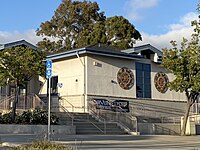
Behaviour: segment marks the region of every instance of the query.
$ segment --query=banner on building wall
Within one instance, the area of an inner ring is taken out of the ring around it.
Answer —
[[[129,108],[129,101],[125,100],[116,100],[112,102],[112,110],[115,111],[120,112],[118,111],[125,112],[129,112],[130,111]]]
[[[104,99],[94,99],[94,101],[96,105],[96,109],[100,109],[111,110],[111,104],[108,100]]]
[[[114,111],[119,112],[129,112],[129,101],[125,100],[116,100],[112,102],[109,101],[105,99],[94,99],[94,101],[96,105],[96,109],[101,109]]]

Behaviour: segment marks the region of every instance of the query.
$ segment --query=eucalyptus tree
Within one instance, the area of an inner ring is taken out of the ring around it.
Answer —
[[[122,49],[132,47],[134,42],[137,40],[141,40],[141,35],[129,21],[121,16],[117,16],[111,17],[107,19],[103,12],[100,12],[100,8],[96,2],[85,1],[81,1],[63,0],[62,2],[56,10],[51,20],[41,23],[40,27],[36,31],[38,36],[43,36],[43,41],[38,42],[38,46],[42,48],[43,50],[51,52],[58,51],[67,50],[86,46],[99,43],[115,45]]]
[[[16,104],[18,100],[19,86],[27,84],[27,81],[31,80],[34,75],[39,75],[44,76],[45,72],[45,66],[43,62],[44,56],[43,52],[34,50],[28,47],[17,46],[12,48],[6,49],[0,51],[0,82],[1,86],[10,85],[14,85],[15,87],[15,99],[13,103],[12,112],[12,121],[16,120],[15,119]]]

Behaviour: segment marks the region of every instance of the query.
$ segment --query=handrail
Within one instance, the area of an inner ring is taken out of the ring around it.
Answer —
[[[161,117],[161,122],[164,123],[172,123],[176,124],[177,123],[181,123],[181,116],[179,117]]]
[[[42,105],[42,109],[43,108],[47,105],[43,102],[45,101],[42,101],[40,97],[36,94],[33,94],[33,97],[37,98],[34,100],[38,100]]]
[[[185,112],[181,109],[175,108],[177,109],[164,106],[160,106],[151,104],[148,104],[140,102],[134,102],[136,101],[133,102],[132,100],[131,104],[135,104],[137,105],[132,105],[133,108],[135,106],[140,107],[141,106],[146,109],[146,108],[150,108],[156,110],[154,109],[158,110],[162,110],[164,112],[177,113],[175,114],[180,113],[181,113],[181,114]]]
[[[95,103],[93,101],[89,101],[91,102],[88,102],[89,107],[89,111],[96,115],[98,117],[100,117],[105,119],[102,120],[106,120],[104,121],[107,122],[109,118],[108,118],[106,117],[110,117],[109,116],[110,114],[112,118],[113,117],[115,118],[110,119],[109,122],[115,122],[122,127],[127,131],[130,132],[134,131],[137,132],[137,119],[136,117],[131,115],[126,112],[121,108],[119,108],[121,112],[113,112],[109,110],[103,110],[97,109],[100,111],[96,112],[94,111],[96,110],[97,111]],[[103,114],[101,112],[101,111],[105,111],[105,113]],[[121,120],[119,119],[122,119],[126,122],[124,122]],[[101,115],[105,115],[104,117],[102,117],[103,116]],[[130,126],[127,125],[129,124]],[[94,110],[92,109],[96,109]],[[110,112],[107,112],[108,111]],[[114,113],[114,116],[113,115]],[[121,118],[122,117],[124,118]]]
[[[11,99],[15,97],[16,96],[11,95],[11,96],[6,97],[0,100],[0,104]]]
[[[0,108],[7,109],[11,108],[9,107],[10,105],[9,101],[10,103],[15,96],[11,95],[11,96],[6,97],[0,100]],[[1,105],[4,104],[3,106]],[[8,104],[7,102],[8,100]],[[5,104],[5,102],[6,102],[6,103]],[[1,106],[2,106],[2,107],[1,108]]]
[[[72,119],[72,127],[74,124],[74,116],[71,114],[70,113],[60,102],[60,107],[62,108],[64,112],[66,112],[68,116]]]
[[[59,97],[59,99],[63,100],[69,104],[72,108],[72,112],[74,112],[74,110],[75,106],[66,99],[62,97]]]
[[[104,134],[106,134],[106,120],[102,117],[98,115],[91,109],[89,109],[89,113],[96,119],[99,121],[104,123]]]
[[[157,124],[153,124],[155,132],[159,130],[157,129],[162,129],[160,130],[164,133],[162,134],[165,134],[165,132],[169,133],[170,136],[171,134],[174,135],[180,135],[178,133],[171,129],[161,126]]]
[[[149,111],[157,113],[160,113],[167,114],[165,113],[177,116],[181,116],[184,115],[184,112],[178,112],[180,111],[175,112],[171,111],[166,111],[161,109],[161,110],[157,108],[155,108],[157,109],[153,108],[146,106],[147,107],[143,106],[131,106],[131,109],[136,110],[134,109],[139,109],[143,108],[143,111]]]
[[[102,130],[100,129],[102,128],[100,128],[95,124],[91,121],[89,119],[88,121],[100,131],[105,134],[106,134],[106,132]]]
[[[120,109],[119,113],[121,114],[119,115],[125,115],[125,117],[127,117],[132,121],[136,121],[135,126],[136,124],[136,128],[135,132],[137,133],[137,127],[138,129],[137,124],[137,117],[134,116],[128,113],[119,106],[116,108]],[[120,124],[126,128],[126,130],[127,130],[131,131],[129,127],[123,123],[121,122],[123,121],[118,120]],[[120,113],[123,112],[123,114]]]

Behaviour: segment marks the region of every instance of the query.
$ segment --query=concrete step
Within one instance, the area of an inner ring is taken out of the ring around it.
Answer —
[[[102,135],[105,133],[101,131],[105,131],[104,130],[104,123],[102,122],[100,122],[87,113],[70,113],[74,118],[73,123],[75,127],[76,125],[76,134],[87,134]],[[116,123],[106,123],[106,134],[119,135],[124,134],[128,134],[125,131],[118,126],[117,125]],[[65,113],[60,112],[56,114],[59,118],[60,123],[66,124],[70,124],[72,123],[72,119]],[[99,128],[98,130],[99,127],[101,130],[100,132]]]

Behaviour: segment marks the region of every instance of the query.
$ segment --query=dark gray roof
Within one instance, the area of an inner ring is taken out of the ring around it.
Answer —
[[[114,57],[128,59],[140,59],[144,57],[134,54],[130,54],[123,52],[114,50],[99,48],[97,48],[89,46],[87,47],[81,48],[67,51],[59,53],[51,54],[47,55],[47,59],[51,59],[54,60],[58,59],[65,58],[73,56],[81,55],[86,54],[98,55],[110,57]]]
[[[24,40],[21,40],[17,41],[4,44],[0,44],[0,50],[14,47],[22,45],[25,45],[33,49],[37,50],[41,50],[41,49],[34,45]]]
[[[142,52],[142,51],[148,53],[157,53],[158,56],[162,56],[163,52],[155,47],[149,44],[144,44],[146,45],[137,46],[126,50],[122,50],[122,52],[125,52],[130,54],[130,53],[134,54],[138,54]]]

